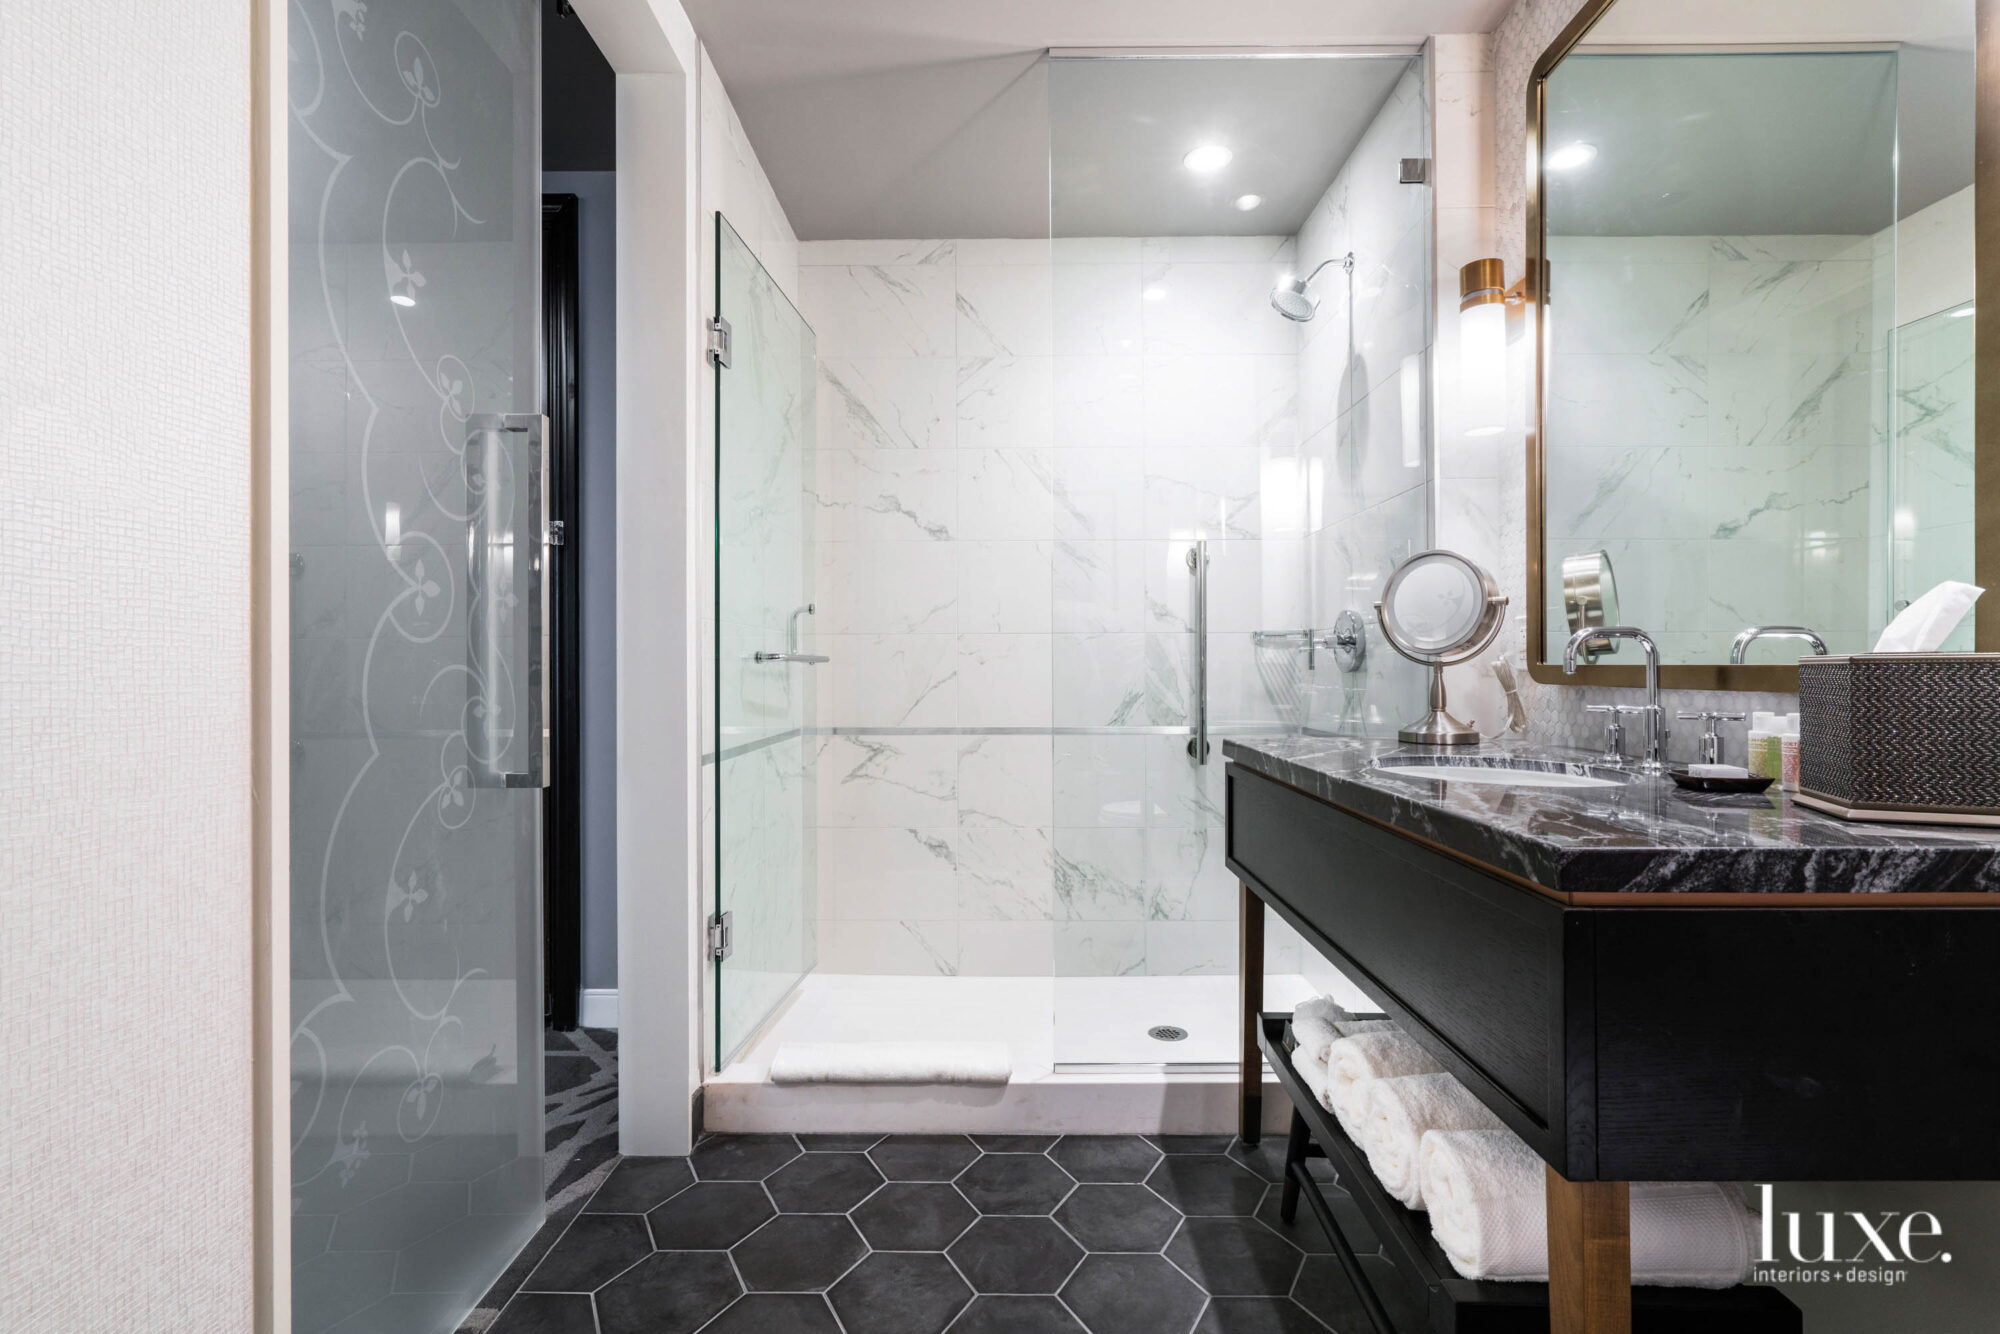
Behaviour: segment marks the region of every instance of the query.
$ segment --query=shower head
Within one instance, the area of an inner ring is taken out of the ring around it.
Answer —
[[[1350,252],[1338,260],[1330,259],[1324,261],[1303,279],[1287,279],[1274,288],[1270,298],[1272,306],[1284,317],[1295,322],[1308,322],[1315,316],[1321,299],[1309,289],[1321,271],[1329,265],[1338,262],[1342,264],[1345,272],[1352,274],[1355,256]]]
[[[1315,316],[1320,298],[1308,292],[1308,281],[1295,279],[1284,283],[1273,289],[1270,300],[1273,307],[1287,319],[1299,322],[1308,322]]]

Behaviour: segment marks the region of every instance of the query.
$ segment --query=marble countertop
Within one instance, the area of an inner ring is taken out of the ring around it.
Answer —
[[[2000,829],[1848,822],[1798,805],[1775,787],[1756,796],[1684,793],[1667,778],[1638,775],[1613,788],[1516,787],[1400,776],[1373,763],[1383,755],[1526,758],[1558,762],[1580,773],[1594,771],[1594,755],[1515,743],[1444,752],[1362,739],[1297,736],[1228,740],[1222,749],[1228,760],[1355,812],[1541,886],[1564,893],[2000,893]]]

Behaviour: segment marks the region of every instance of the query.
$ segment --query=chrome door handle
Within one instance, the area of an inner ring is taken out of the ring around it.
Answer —
[[[468,419],[464,466],[467,495],[474,509],[468,528],[468,668],[471,687],[481,693],[467,720],[467,740],[474,786],[496,788],[543,788],[551,782],[550,744],[551,698],[551,584],[548,565],[561,538],[559,526],[549,523],[548,422],[541,414],[475,414]],[[515,606],[526,609],[526,641],[507,623]],[[517,644],[526,651],[519,678],[509,664]],[[509,441],[520,436],[520,454],[510,454]],[[514,591],[522,576],[528,585],[524,597]]]
[[[1193,718],[1192,734],[1186,750],[1197,766],[1207,765],[1210,750],[1208,732],[1206,647],[1208,611],[1207,584],[1209,563],[1205,540],[1197,540],[1187,553],[1186,562],[1193,580],[1191,605],[1194,640],[1194,653],[1192,690]]]
[[[793,662],[811,665],[823,664],[830,661],[829,656],[794,652],[772,652],[758,651],[753,654],[753,660],[759,663],[780,662]]]

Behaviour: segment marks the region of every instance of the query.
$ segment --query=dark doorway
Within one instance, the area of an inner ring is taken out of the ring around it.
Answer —
[[[578,1027],[582,940],[580,736],[581,594],[578,553],[580,406],[579,381],[579,200],[575,194],[543,195],[543,308],[545,360],[545,412],[549,421],[549,493],[551,523],[560,525],[551,590],[552,627],[550,751],[553,775],[544,797],[544,948],[545,1022],[549,1028],[567,1032]]]

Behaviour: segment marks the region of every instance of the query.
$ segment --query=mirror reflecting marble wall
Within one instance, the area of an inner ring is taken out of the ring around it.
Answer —
[[[1657,0],[1623,0],[1547,78],[1541,206],[1545,282],[1541,562],[1544,661],[1558,661],[1570,631],[1561,585],[1563,558],[1602,550],[1616,571],[1622,619],[1652,631],[1668,664],[1726,664],[1738,632],[1755,625],[1809,625],[1835,653],[1867,650],[1900,605],[1944,578],[1971,579],[1972,459],[1972,4],[1885,5],[1868,31],[1816,32],[1812,10],[1783,4],[1744,18]],[[1791,663],[1801,645],[1781,640],[1754,644],[1749,662]]]

